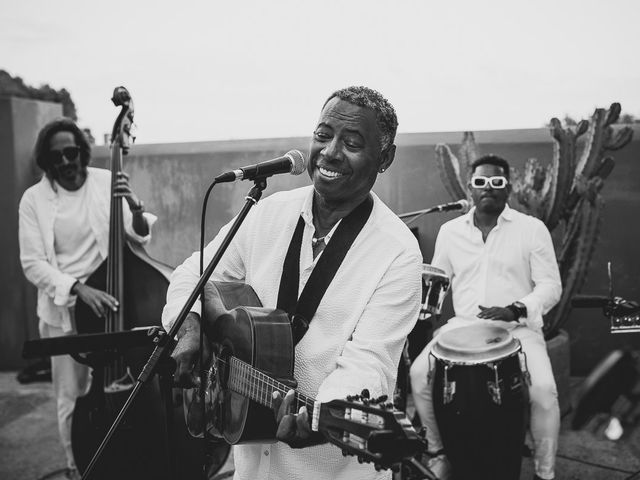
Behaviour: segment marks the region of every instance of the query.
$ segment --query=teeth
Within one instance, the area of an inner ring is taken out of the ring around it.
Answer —
[[[343,174],[339,172],[328,170],[322,167],[318,167],[318,169],[323,176],[326,176],[331,178],[335,178],[343,176]]]

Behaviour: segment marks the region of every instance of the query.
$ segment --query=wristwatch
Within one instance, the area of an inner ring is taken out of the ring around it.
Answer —
[[[516,320],[527,317],[527,309],[525,304],[519,301],[517,301],[506,307],[508,308],[514,313],[515,319]]]
[[[144,204],[140,199],[139,202],[136,206],[130,207],[131,212],[135,214],[136,213],[140,213],[144,212]]]

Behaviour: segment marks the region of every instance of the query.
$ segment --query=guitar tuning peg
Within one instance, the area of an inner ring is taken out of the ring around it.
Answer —
[[[349,453],[348,452],[346,449],[342,449],[342,455],[345,457],[347,457]]]
[[[364,461],[363,457],[359,455],[358,454],[357,459],[358,463],[362,464]]]
[[[355,397],[352,395],[347,395],[346,400],[351,402],[355,400]]]
[[[381,465],[377,463],[373,465],[375,466],[374,467],[376,471],[381,471],[382,469]]]
[[[368,399],[370,398],[370,394],[369,390],[365,388],[366,389],[363,389],[361,393],[361,397],[364,398]]]
[[[391,410],[395,408],[395,407],[394,403],[390,402],[389,402],[385,404],[385,407]]]
[[[377,401],[379,403],[384,403],[388,398],[388,396],[387,395],[383,395],[379,397],[378,396]]]

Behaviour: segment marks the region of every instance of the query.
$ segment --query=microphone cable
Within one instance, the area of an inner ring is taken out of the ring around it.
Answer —
[[[202,430],[203,434],[201,446],[203,455],[202,472],[202,478],[206,480],[207,474],[206,470],[207,466],[206,460],[208,453],[208,435],[206,413],[206,393],[205,388],[207,384],[207,378],[208,372],[205,364],[204,351],[204,332],[203,319],[205,295],[205,291],[203,287],[200,297],[202,307],[200,318],[199,353],[199,363],[200,369],[199,373],[200,381],[200,387],[197,392],[200,397],[201,408]],[[208,188],[204,197],[201,212],[199,273],[202,278],[204,270],[204,253],[206,225],[206,213],[209,197],[214,187],[217,183],[215,178]]]

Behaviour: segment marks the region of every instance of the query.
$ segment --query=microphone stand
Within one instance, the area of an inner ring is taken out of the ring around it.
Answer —
[[[438,207],[431,207],[431,208],[410,212],[398,215],[399,218],[403,220],[408,217],[415,217],[406,222],[404,223],[408,226],[426,214],[444,210]]]
[[[169,332],[163,332],[154,339],[156,346],[138,377],[134,386],[126,401],[117,416],[98,448],[82,476],[82,480],[88,479],[109,442],[145,383],[154,375],[157,365],[161,362],[166,362],[173,351],[176,343],[174,338],[196,301],[201,294],[206,284],[219,262],[250,210],[260,199],[263,191],[267,186],[266,177],[259,177],[254,180],[254,185],[250,190],[245,198],[246,202],[217,251],[203,273],[176,319]]]

